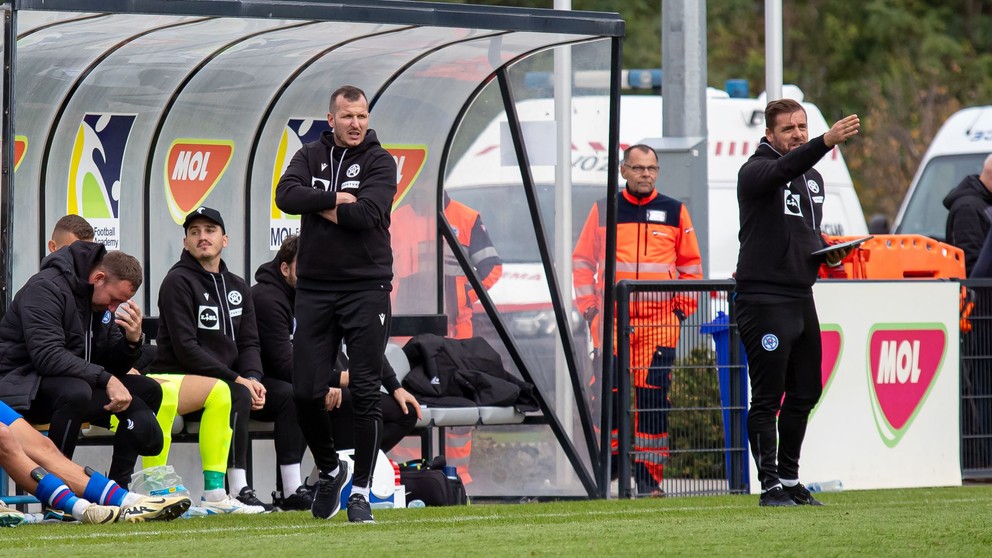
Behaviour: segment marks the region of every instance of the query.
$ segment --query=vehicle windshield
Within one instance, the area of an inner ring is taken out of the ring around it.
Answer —
[[[533,263],[541,261],[528,206],[522,187],[502,185],[484,185],[446,190],[450,197],[479,211],[492,240],[504,263]],[[606,185],[573,185],[572,214],[573,233],[572,237],[573,245],[577,240],[593,203],[606,196]],[[546,238],[553,239],[554,227],[554,186],[550,184],[540,184],[536,186],[544,224]]]
[[[943,204],[944,197],[968,175],[980,173],[987,153],[973,153],[969,154],[935,157],[928,162],[913,192],[899,224],[894,232],[898,234],[918,234],[944,241],[948,211]]]

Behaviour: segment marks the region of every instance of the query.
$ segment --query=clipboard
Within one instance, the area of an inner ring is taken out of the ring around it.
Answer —
[[[811,255],[824,255],[834,251],[848,249],[846,248],[855,247],[873,238],[874,238],[873,234],[868,236],[862,237],[844,242],[831,245],[812,252]]]

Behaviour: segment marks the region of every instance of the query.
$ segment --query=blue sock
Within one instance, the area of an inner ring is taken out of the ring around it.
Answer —
[[[84,492],[83,497],[87,500],[102,505],[121,506],[125,497],[129,493],[115,482],[109,479],[103,475],[87,467],[86,472],[90,477]]]
[[[78,498],[61,479],[50,473],[46,473],[44,477],[40,480],[35,495],[43,504],[47,504],[51,508],[71,514]]]

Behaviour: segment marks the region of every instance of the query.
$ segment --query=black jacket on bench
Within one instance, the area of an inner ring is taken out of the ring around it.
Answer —
[[[514,406],[521,412],[533,411],[539,408],[533,385],[519,380],[504,369],[499,355],[483,338],[474,338],[461,340],[442,337],[432,334],[421,334],[413,338],[402,348],[411,365],[411,370],[403,380],[403,386],[421,402],[430,406],[449,407],[498,406]]]
[[[0,398],[18,412],[28,409],[37,392],[42,376],[63,376],[80,378],[94,388],[105,388],[112,374],[119,376],[126,374],[139,353],[140,348],[130,346],[109,310],[94,312],[92,306],[93,287],[89,282],[90,271],[106,252],[102,244],[78,241],[46,257],[41,264],[41,269],[18,291],[0,324]]]

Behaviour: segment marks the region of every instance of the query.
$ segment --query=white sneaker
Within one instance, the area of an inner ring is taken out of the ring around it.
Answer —
[[[26,521],[25,515],[21,512],[8,507],[0,500],[0,527],[15,527],[20,525]]]
[[[220,514],[264,514],[266,510],[260,506],[247,505],[227,495],[224,499],[217,501],[208,501],[201,498],[201,503],[200,507],[206,509],[209,515]]]
[[[90,504],[83,512],[82,522],[86,524],[102,524],[113,523],[118,519],[120,512],[120,508],[116,506],[103,506],[96,504]]]

